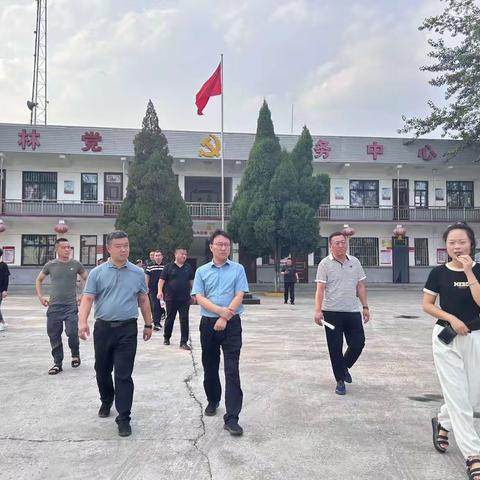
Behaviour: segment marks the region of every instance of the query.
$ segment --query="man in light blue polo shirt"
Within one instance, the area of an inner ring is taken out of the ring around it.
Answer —
[[[213,260],[197,269],[195,276],[191,295],[195,295],[197,303],[201,306],[200,338],[202,349],[202,363],[204,370],[204,387],[208,402],[205,412],[207,416],[215,416],[221,397],[221,385],[219,375],[220,347],[222,347],[224,358],[225,384],[225,400],[226,412],[224,416],[224,428],[233,435],[243,435],[243,430],[238,421],[243,399],[243,393],[241,389],[239,371],[239,360],[242,343],[242,329],[240,315],[243,311],[242,301],[245,292],[249,290],[244,268],[241,264],[232,261],[228,259],[231,247],[231,237],[225,232],[217,229],[210,238],[210,249],[213,255]]]
[[[121,231],[114,231],[107,236],[107,247],[110,257],[108,261],[93,269],[89,275],[80,306],[79,319],[79,336],[85,340],[90,333],[88,319],[93,302],[95,301],[95,325],[93,334],[94,340],[96,378],[102,404],[98,413],[99,418],[109,417],[111,407],[114,400],[118,415],[116,419],[119,435],[123,437],[131,435],[130,418],[134,387],[132,375],[137,346],[137,328],[138,306],[140,307],[144,321],[143,340],[148,341],[152,333],[152,319],[145,278],[143,270],[128,262],[129,248],[128,234]],[[112,380],[112,370],[114,370],[115,384]]]

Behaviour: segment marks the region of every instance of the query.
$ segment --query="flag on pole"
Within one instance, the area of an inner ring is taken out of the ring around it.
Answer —
[[[222,95],[221,62],[216,70],[208,80],[203,84],[201,88],[196,95],[197,115],[203,115],[203,110],[208,102],[211,96]]]

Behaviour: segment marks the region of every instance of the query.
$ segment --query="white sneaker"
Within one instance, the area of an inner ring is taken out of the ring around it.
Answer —
[[[0,324],[0,331],[2,331],[6,330],[7,326],[7,324],[1,323]]]

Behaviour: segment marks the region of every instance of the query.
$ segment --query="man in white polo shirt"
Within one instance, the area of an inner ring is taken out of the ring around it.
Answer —
[[[341,231],[330,234],[329,240],[330,254],[319,263],[316,279],[317,285],[315,299],[315,321],[319,326],[323,326],[323,320],[333,325],[334,329],[326,328],[326,337],[333,371],[337,384],[335,392],[340,395],[346,395],[345,382],[351,383],[352,379],[349,370],[358,359],[364,347],[365,341],[364,331],[362,322],[367,323],[370,317],[364,280],[366,276],[359,260],[355,257],[347,254],[347,238]],[[343,339],[344,335],[347,345],[347,350],[343,354]],[[359,300],[362,308],[362,313],[360,310]]]

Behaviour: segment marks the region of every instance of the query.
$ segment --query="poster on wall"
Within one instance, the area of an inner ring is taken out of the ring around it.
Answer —
[[[335,187],[335,199],[338,200],[344,200],[344,191],[343,187]]]
[[[382,239],[381,241],[380,258],[380,264],[383,265],[391,265],[392,263],[392,241],[388,239]]]
[[[437,264],[442,264],[447,263],[448,259],[447,250],[444,248],[437,248],[436,253],[437,260]]]
[[[4,246],[3,249],[3,261],[7,264],[13,264],[15,261],[15,247],[13,246]]]
[[[436,188],[435,191],[435,200],[438,201],[443,201],[444,199],[444,192],[442,188]]]
[[[64,183],[64,194],[74,194],[74,181],[72,180],[65,180]]]
[[[382,200],[389,201],[387,200],[391,200],[391,188],[387,187],[382,187]]]

